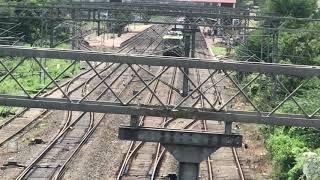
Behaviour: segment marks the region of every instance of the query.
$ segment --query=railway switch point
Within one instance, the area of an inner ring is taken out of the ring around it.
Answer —
[[[162,144],[179,162],[179,176],[178,174],[180,180],[193,180],[198,179],[199,175],[200,162],[204,160],[211,154],[217,150],[221,147],[241,147],[242,143],[242,136],[238,135],[230,134],[216,134],[212,133],[195,131],[183,130],[168,129],[154,128],[145,128],[143,127],[139,128],[127,126],[120,126],[119,131],[119,139],[124,140],[128,140],[150,142],[158,142]]]

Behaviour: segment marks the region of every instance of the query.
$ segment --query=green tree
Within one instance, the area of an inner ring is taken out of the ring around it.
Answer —
[[[317,0],[266,0],[265,4],[265,8],[263,9],[264,13],[270,13],[282,16],[298,17],[300,18],[305,17],[309,17],[316,11],[317,7]]]
[[[266,145],[272,155],[272,157],[276,179],[298,179],[303,177],[303,162],[300,158],[303,152],[310,151],[319,151],[320,143],[320,130],[313,128],[279,127],[271,127],[267,126],[263,129],[267,141]],[[310,32],[301,30],[300,32],[276,32],[279,38],[278,43],[277,60],[281,63],[315,65],[320,66],[320,39],[319,32]],[[264,15],[270,15],[303,18],[319,18],[320,13],[317,9],[316,0],[265,0],[265,5],[260,12]],[[275,80],[271,77],[267,76],[263,76],[249,87],[248,94],[258,106],[261,110],[269,110],[273,108],[273,105],[277,104],[283,100],[287,93],[274,83],[270,86],[271,81]],[[267,62],[271,62],[272,52],[272,39],[270,31],[255,30],[250,32],[248,39],[246,44],[237,48],[238,60],[247,60],[246,56],[250,56],[258,57]],[[313,78],[297,92],[294,98],[304,109],[307,113],[311,114],[319,107],[320,95],[319,91],[320,85],[320,80],[317,78]],[[263,21],[259,26],[263,27],[301,29],[308,29],[319,30],[320,26],[319,22],[282,20]],[[296,78],[284,76],[278,76],[279,79],[291,93],[301,82],[301,78]],[[279,108],[279,112],[286,113],[297,113],[301,114],[302,112],[293,101],[289,101]],[[244,84],[253,77],[251,75],[241,74],[241,82]],[[257,61],[253,57],[252,60]]]

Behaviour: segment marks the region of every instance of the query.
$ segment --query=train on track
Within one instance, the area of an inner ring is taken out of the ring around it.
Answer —
[[[184,42],[183,32],[178,30],[170,30],[172,31],[168,31],[168,33],[163,36],[162,47],[162,55],[165,56],[172,56],[179,57],[183,56]],[[178,25],[174,28],[177,29],[183,29],[183,26]]]

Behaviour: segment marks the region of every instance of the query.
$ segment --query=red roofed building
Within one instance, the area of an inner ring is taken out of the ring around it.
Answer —
[[[181,1],[196,2],[202,3],[206,3],[215,4],[219,6],[222,6],[231,7],[235,8],[236,0],[178,0]]]
[[[228,3],[235,4],[236,2],[236,0],[191,0],[191,2],[200,2],[215,3],[225,3],[230,4]]]

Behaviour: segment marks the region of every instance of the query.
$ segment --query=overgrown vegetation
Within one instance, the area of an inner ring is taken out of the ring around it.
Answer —
[[[213,54],[217,56],[222,55],[226,55],[226,48],[224,47],[212,47],[211,50]]]
[[[320,65],[320,39],[319,32],[309,32],[305,31],[297,32],[278,32],[278,43],[277,51],[273,50],[274,46],[272,39],[271,31],[254,30],[250,32],[247,43],[237,48],[237,55],[239,60],[247,60],[247,54],[255,55],[252,61],[259,61],[293,64]],[[266,126],[261,130],[264,132],[266,140],[266,146],[271,154],[274,168],[274,179],[303,179],[303,165],[305,161],[302,153],[311,151],[317,153],[320,157],[320,130],[313,128],[281,127]],[[269,111],[273,109],[301,83],[305,81],[300,78],[284,76],[269,76],[263,75],[250,86],[246,89],[249,95],[262,111]],[[316,0],[264,0],[260,14],[271,14],[290,17],[302,17],[306,18],[319,16]],[[302,107],[306,113],[311,114],[316,111],[320,104],[320,78],[312,78],[293,96],[294,100]],[[296,29],[310,29],[319,30],[320,26],[319,22],[297,21],[272,22],[273,27]],[[303,114],[303,112],[295,102],[291,99],[280,107],[277,113],[296,113]],[[244,84],[254,78],[254,75],[246,74],[239,74],[238,79]],[[264,22],[261,27],[270,22]],[[283,86],[288,90],[286,91]]]
[[[31,59],[27,59],[12,73],[16,79],[27,92],[32,95],[36,93],[43,88],[49,83],[51,82],[50,78],[46,74],[35,61]],[[0,66],[0,70],[1,74],[0,79],[5,78],[1,83],[0,90],[0,94],[24,95],[24,92],[17,82],[10,76],[5,77],[6,71],[4,67]],[[52,78],[56,78],[65,69],[70,66],[71,62],[67,60],[43,59],[40,61],[46,69]],[[59,76],[58,80],[59,80],[65,77],[69,77],[78,72],[80,68],[78,63],[69,68],[63,75]],[[14,68],[22,59],[0,59],[3,64],[10,70]],[[10,114],[14,113],[15,108],[7,107],[0,107],[0,116],[5,117]],[[55,86],[51,84],[48,88],[49,89]]]
[[[70,38],[72,30],[69,25],[61,21],[52,21],[28,19],[19,19],[14,22],[19,25],[11,30],[16,34],[21,34],[20,45],[35,47],[47,47],[70,48]],[[42,88],[50,82],[49,78],[36,62],[32,59],[25,59],[23,63],[12,73],[18,82],[26,89],[28,93],[33,94]],[[0,77],[1,83],[0,90],[0,94],[22,95],[24,92],[17,82],[10,76],[5,77],[7,70],[0,64]],[[70,65],[71,61],[48,59],[41,59],[40,62],[46,69],[50,75],[54,78]],[[7,0],[0,0],[0,3],[13,3],[17,2],[22,3],[26,3],[36,5],[45,4],[50,1],[44,0],[27,0],[23,1]],[[0,61],[10,70],[16,66],[22,59],[17,58],[5,59],[1,58]],[[6,12],[1,12],[2,16],[6,14],[9,16],[16,13],[20,13],[20,16],[32,16],[31,12],[26,11],[24,12],[18,12],[21,10],[12,9],[8,8]],[[14,113],[17,108],[7,107],[0,107],[0,119]],[[76,63],[59,78],[59,80],[67,76],[77,73],[80,68],[78,63]],[[8,19],[0,19],[1,22],[6,22]],[[53,84],[52,85],[47,88],[52,88]],[[50,38],[52,34],[54,38]]]

